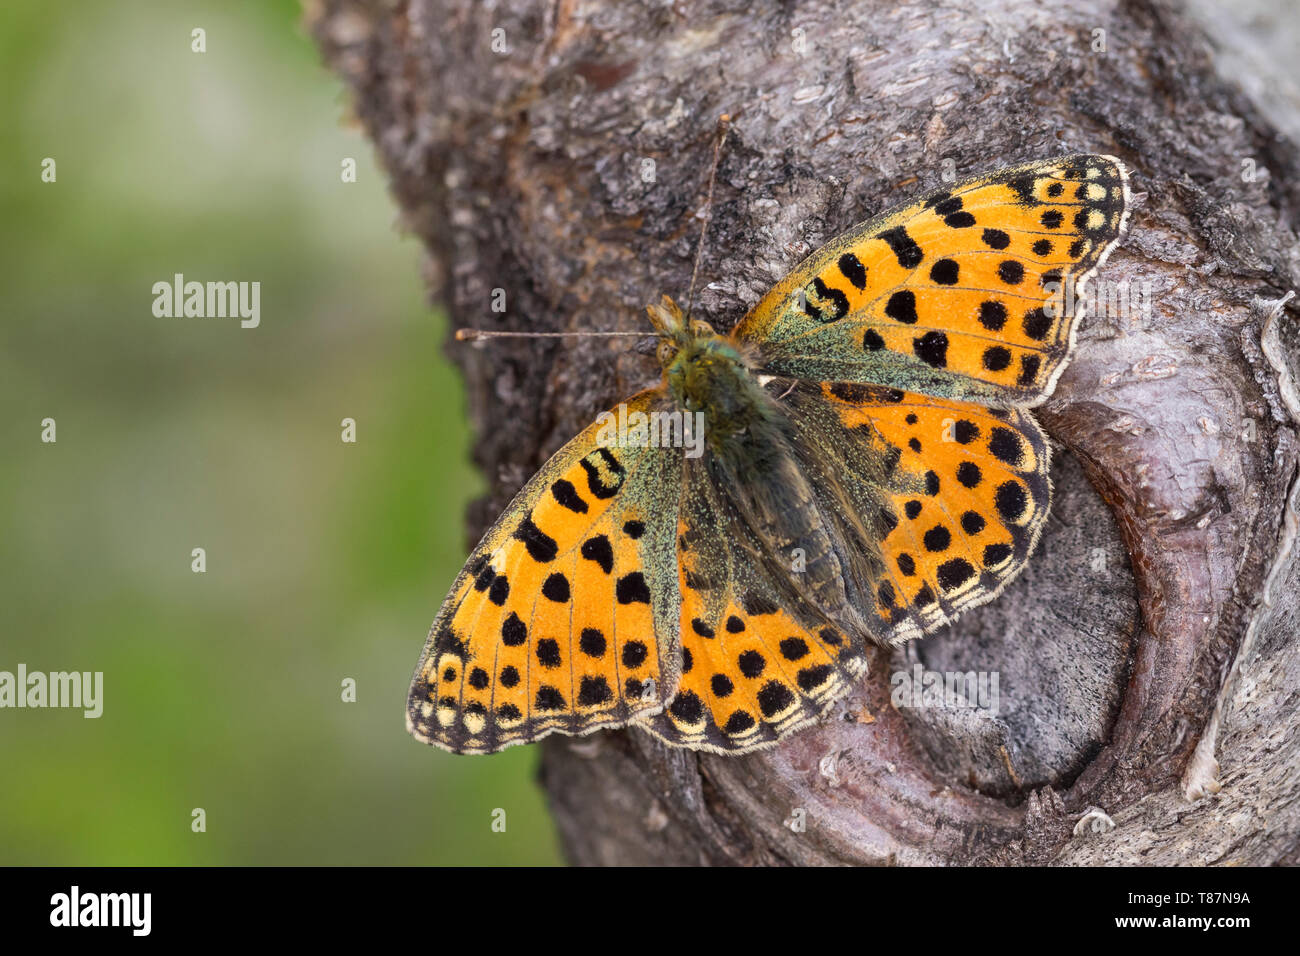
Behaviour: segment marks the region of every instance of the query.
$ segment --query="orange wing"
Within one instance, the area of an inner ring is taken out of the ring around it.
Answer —
[[[1014,166],[958,184],[858,226],[820,249],[776,285],[735,329],[733,337],[759,344],[762,366],[772,374],[808,380],[887,384],[936,396],[1023,406],[1037,404],[1050,393],[1072,350],[1085,285],[1123,233],[1128,207],[1127,175],[1122,162],[1110,156],[1080,155]]]
[[[855,569],[861,591],[859,606],[875,608],[875,635],[883,641],[900,642],[935,630],[968,608],[990,601],[1024,567],[1046,520],[1050,502],[1049,445],[1028,411],[992,409],[978,404],[936,399],[899,390],[860,385],[802,383],[785,398],[803,435],[807,469],[822,475],[818,485],[827,513],[851,512],[842,539],[865,558]]]
[[[795,729],[810,723],[842,696],[866,667],[863,641],[811,609],[790,585],[791,570],[782,556],[773,555],[738,513],[730,492],[705,465],[687,463],[687,490],[679,520],[677,546],[681,608],[680,613],[681,681],[664,711],[639,723],[669,744],[723,753],[741,753],[771,745]]]
[[[677,649],[678,594],[673,552],[681,487],[681,449],[672,447],[608,447],[597,441],[601,425],[592,425],[557,453],[525,487],[471,555],[435,621],[412,682],[407,707],[408,729],[419,739],[459,753],[486,753],[554,733],[583,734],[661,711],[677,679],[680,656]],[[661,410],[665,399],[658,389],[626,402],[629,416]]]

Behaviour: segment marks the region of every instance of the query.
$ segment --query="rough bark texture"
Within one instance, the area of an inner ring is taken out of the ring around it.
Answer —
[[[1292,489],[1297,474],[1296,307],[1274,304],[1300,283],[1300,161],[1248,99],[1217,74],[1207,39],[1179,8],[1157,0],[1003,0],[984,4],[729,2],[631,3],[323,0],[309,18],[328,60],[354,88],[357,111],[377,144],[408,226],[429,245],[431,284],[458,324],[540,330],[643,328],[643,304],[687,289],[717,115],[736,118],[719,177],[697,311],[726,329],[802,256],[850,225],[946,180],[1024,159],[1070,151],[1113,151],[1130,165],[1137,208],[1127,240],[1104,268],[1106,280],[1149,284],[1151,308],[1085,321],[1076,358],[1040,416],[1057,445],[1053,518],[1028,572],[998,600],[923,642],[876,655],[860,690],[819,724],[771,750],[737,759],[670,749],[637,730],[545,742],[543,776],[569,857],[577,863],[1274,863],[1300,860],[1300,579]],[[532,470],[600,410],[656,380],[655,361],[626,346],[591,340],[561,347],[532,341],[448,349],[465,371],[477,433],[476,459],[495,489],[469,516],[474,541]],[[995,718],[965,709],[893,707],[890,676],[919,663],[932,670],[997,672],[1002,706]],[[492,290],[505,289],[508,312],[491,312]]]

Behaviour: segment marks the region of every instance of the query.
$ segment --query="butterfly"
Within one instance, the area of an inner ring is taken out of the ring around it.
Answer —
[[[760,749],[815,721],[863,676],[869,648],[918,638],[994,597],[1026,566],[1051,503],[1048,441],[1029,410],[1047,398],[1072,354],[1086,284],[1124,234],[1130,203],[1125,166],[1115,157],[1088,154],[1028,162],[955,184],[861,224],[819,249],[781,280],[728,335],[684,315],[667,296],[647,310],[658,339],[661,384],[633,396],[563,446],[524,487],[474,550],[439,611],[412,680],[407,707],[407,729],[419,739],[457,753],[489,753],[556,733],[575,735],[631,724],[674,746],[734,754]]]

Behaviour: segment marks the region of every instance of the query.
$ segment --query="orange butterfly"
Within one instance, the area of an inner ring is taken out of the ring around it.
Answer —
[[[457,753],[485,753],[545,737],[634,724],[675,746],[737,754],[763,747],[815,720],[864,672],[867,643],[894,644],[933,631],[967,609],[991,600],[1025,566],[1050,508],[1049,444],[1028,410],[1048,397],[1071,355],[1081,309],[1065,310],[1122,236],[1130,206],[1125,167],[1113,156],[1075,155],[1006,168],[927,196],[850,230],[809,257],[768,293],[728,336],[683,315],[668,298],[648,309],[665,378],[571,440],[530,480],[472,553],[435,621],[409,691],[406,723],[415,737]]]

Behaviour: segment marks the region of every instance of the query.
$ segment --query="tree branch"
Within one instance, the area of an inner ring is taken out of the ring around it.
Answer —
[[[1300,201],[1296,153],[1243,97],[1216,77],[1205,38],[1172,3],[1002,0],[972,10],[924,2],[595,4],[413,0],[394,5],[324,0],[311,22],[329,62],[349,81],[408,224],[430,248],[432,285],[458,324],[518,329],[642,329],[643,304],[687,289],[717,115],[735,117],[719,176],[696,311],[726,329],[806,253],[871,214],[958,176],[1065,151],[1112,151],[1130,164],[1137,207],[1128,239],[1103,269],[1107,286],[1149,292],[1149,307],[1086,320],[1075,359],[1040,418],[1056,442],[1054,514],[1030,568],[1000,599],[934,636],[895,652],[876,651],[861,687],[823,722],[771,750],[738,758],[672,750],[636,730],[546,741],[543,776],[569,857],[580,863],[931,863],[1294,862],[1300,852],[1300,657],[1294,512],[1285,509],[1296,475],[1296,309],[1273,304],[1300,284],[1300,248],[1292,231]],[[465,372],[478,439],[474,457],[495,488],[469,515],[474,540],[534,469],[600,410],[657,380],[656,363],[617,340],[503,342],[449,349]],[[892,705],[890,675],[919,666],[999,675],[999,714]],[[505,290],[507,313],[489,311],[493,289]]]

